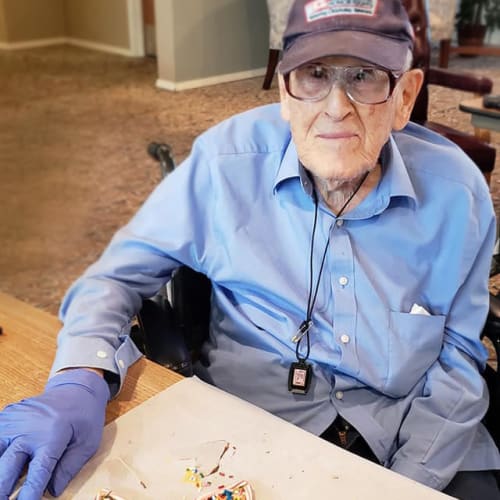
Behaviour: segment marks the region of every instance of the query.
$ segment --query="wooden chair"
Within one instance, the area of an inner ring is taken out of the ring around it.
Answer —
[[[452,128],[444,124],[428,121],[429,95],[428,85],[433,84],[457,90],[468,91],[478,95],[483,95],[491,92],[493,84],[490,79],[469,74],[452,72],[448,70],[430,66],[431,47],[428,32],[429,23],[425,0],[401,0],[407,11],[415,32],[414,66],[423,70],[425,75],[423,87],[418,97],[410,120],[425,126],[450,139],[463,149],[466,154],[473,160],[483,173],[488,183],[494,166],[496,153],[495,149],[471,135]]]
[[[267,67],[262,89],[268,90],[270,88],[279,59],[280,53],[282,49],[282,37],[287,22],[288,16],[293,0],[267,0],[267,4],[269,15],[270,32],[269,37],[269,51]]]

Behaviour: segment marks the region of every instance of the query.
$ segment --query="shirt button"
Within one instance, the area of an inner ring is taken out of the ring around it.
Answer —
[[[98,350],[96,354],[97,356],[97,357],[102,359],[107,358],[107,353],[105,351],[99,350],[99,352]]]
[[[341,335],[340,339],[342,343],[346,344],[350,341],[350,337],[346,334],[342,334],[344,335]]]
[[[339,227],[343,226],[344,222],[344,220],[340,219],[336,221],[336,226]]]
[[[125,366],[125,364],[123,360],[121,359],[119,360],[118,361],[119,366],[123,369]]]
[[[344,395],[343,391],[338,391],[335,393],[335,397],[340,400],[342,400]]]
[[[348,278],[345,276],[341,276],[343,277],[340,277],[338,281],[341,286],[343,286],[347,285],[348,281]]]

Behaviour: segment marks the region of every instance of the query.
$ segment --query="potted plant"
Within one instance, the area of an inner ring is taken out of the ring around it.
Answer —
[[[484,40],[486,33],[500,27],[500,2],[497,0],[460,0],[459,8],[456,17],[456,22],[458,41],[459,45],[483,45]]]

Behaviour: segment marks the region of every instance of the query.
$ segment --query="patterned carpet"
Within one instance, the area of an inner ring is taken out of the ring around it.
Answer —
[[[2,244],[0,255],[0,289],[55,314],[62,296],[67,287],[100,253],[116,229],[128,220],[160,178],[157,165],[146,156],[146,145],[153,140],[162,140],[171,143],[178,161],[185,157],[194,138],[202,131],[226,117],[249,108],[279,100],[275,81],[270,91],[262,91],[262,78],[252,79],[175,93],[155,89],[156,64],[153,59],[132,59],[66,46],[12,52],[0,51],[0,236]],[[458,102],[471,97],[467,93],[431,88],[432,118],[470,132],[469,116],[458,110]],[[488,76],[495,81],[494,92],[500,93],[500,58],[456,58],[452,59],[450,67]],[[497,214],[500,209],[500,153],[491,186]],[[500,152],[500,133],[493,133],[492,142]]]

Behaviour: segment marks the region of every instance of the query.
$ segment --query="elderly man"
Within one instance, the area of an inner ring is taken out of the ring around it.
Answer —
[[[138,311],[142,298],[153,295],[181,263],[206,274],[213,282],[211,330],[195,372],[202,378],[301,427],[409,477],[462,498],[499,498],[493,470],[500,468],[499,452],[480,421],[488,405],[488,394],[481,373],[487,354],[478,337],[488,308],[487,277],[496,229],[489,191],[478,169],[451,142],[407,121],[423,79],[420,70],[411,70],[412,30],[399,0],[296,0],[285,35],[279,79],[281,104],[259,108],[232,118],[206,132],[195,142],[190,157],[155,190],[133,219],[117,233],[104,254],[70,289],[60,311],[64,324],[51,377],[43,395],[7,407],[0,416],[0,496],[7,497],[26,462],[31,461],[21,499],[37,499],[46,487],[57,496],[96,449],[100,440],[106,402],[119,389],[129,365],[140,355],[128,335],[131,317]]]

